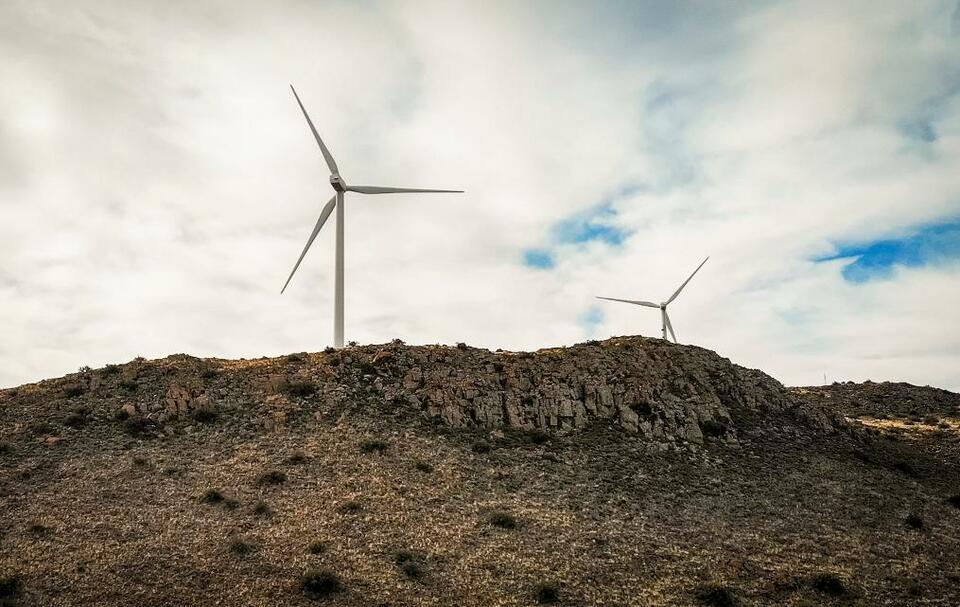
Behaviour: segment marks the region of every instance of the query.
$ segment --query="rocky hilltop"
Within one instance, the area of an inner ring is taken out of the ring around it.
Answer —
[[[846,385],[789,389],[758,370],[745,369],[705,349],[634,336],[528,353],[479,350],[465,346],[407,346],[399,342],[251,360],[203,359],[182,355],[81,370],[68,376],[0,391],[0,605],[445,605],[960,605],[960,441],[960,425],[951,395],[903,385]],[[905,407],[923,423],[885,413]]]
[[[660,449],[694,449],[708,441],[737,446],[739,432],[757,425],[778,425],[787,433],[803,430],[831,432],[847,425],[840,416],[806,402],[760,371],[740,367],[706,349],[635,336],[529,353],[495,352],[462,346],[408,346],[399,342],[311,354],[296,354],[276,359],[232,361],[176,355],[156,361],[139,360],[98,370],[82,369],[79,373],[17,390],[23,403],[45,396],[37,412],[54,418],[82,402],[102,411],[139,418],[145,432],[172,431],[185,420],[202,419],[226,412],[254,417],[270,430],[293,416],[361,406],[400,408],[456,428],[537,430],[565,434],[574,433],[594,423],[611,423]]]

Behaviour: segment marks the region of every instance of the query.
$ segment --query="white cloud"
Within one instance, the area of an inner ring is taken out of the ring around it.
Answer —
[[[897,379],[960,388],[956,265],[898,270],[891,279],[852,286],[840,277],[839,263],[813,264],[838,239],[872,238],[960,214],[958,64],[960,39],[950,32],[954,3],[779,3],[756,12],[711,8],[695,15],[669,6],[487,3],[202,3],[176,9],[106,2],[70,7],[34,2],[6,3],[0,14],[0,200],[0,334],[0,385],[12,385],[90,365],[174,352],[237,357],[320,349],[331,340],[332,229],[321,234],[285,296],[278,292],[330,190],[321,160],[286,85],[293,81],[348,180],[366,183],[466,188],[467,196],[353,198],[347,208],[347,334],[358,341],[467,342],[490,347],[525,348],[576,342],[591,337],[581,320],[596,295],[665,298],[706,253],[714,257],[670,309],[678,335],[796,384],[820,379]],[[554,224],[628,186],[640,188],[614,201],[620,227],[633,233],[621,248],[597,243],[557,248],[558,267],[543,272],[522,266],[522,250],[547,244]],[[606,318],[592,337],[629,333],[659,334],[656,311],[601,303]],[[923,145],[903,136],[900,122],[922,113],[939,138]]]

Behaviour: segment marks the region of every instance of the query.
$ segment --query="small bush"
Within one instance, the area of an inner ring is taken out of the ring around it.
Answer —
[[[139,384],[134,380],[122,380],[119,384],[120,387],[129,392],[133,392],[137,390]]]
[[[57,434],[57,432],[53,425],[47,422],[33,422],[28,427],[32,434],[39,436],[42,435],[50,435]]]
[[[122,422],[128,419],[130,415],[126,409],[121,408],[117,410],[114,414],[114,420]]]
[[[541,582],[536,586],[534,594],[538,604],[555,604],[560,602],[560,590],[559,585],[554,582]]]
[[[360,512],[362,509],[362,505],[357,501],[353,500],[349,500],[340,505],[338,509],[341,513],[345,513],[350,514]]]
[[[328,543],[321,541],[317,540],[310,543],[307,550],[309,554],[317,555],[321,554],[327,551],[328,547]]]
[[[132,462],[134,466],[142,468],[147,467],[149,463],[148,459],[140,455],[136,455],[132,457]]]
[[[120,373],[121,369],[119,365],[115,364],[107,364],[102,370],[103,375],[115,375]]]
[[[489,523],[497,527],[504,529],[515,529],[517,526],[517,521],[511,514],[501,511],[496,511],[489,514],[488,519]]]
[[[16,574],[4,575],[0,578],[0,607],[11,607],[16,604],[17,599],[21,593],[22,587],[22,582],[20,576]]]
[[[12,453],[13,449],[12,445],[6,441],[0,441],[0,454],[7,454]]]
[[[948,504],[956,508],[960,509],[960,494],[956,494],[951,496],[946,500]]]
[[[455,345],[458,350],[467,350],[468,348],[467,344],[464,342],[459,342]]]
[[[810,581],[810,586],[817,592],[834,597],[841,597],[848,594],[848,590],[842,580],[834,574],[826,573],[820,573],[812,577]]]
[[[402,550],[395,553],[395,562],[398,567],[408,578],[415,579],[421,578],[424,574],[424,570],[422,566],[420,556],[410,551]]]
[[[267,517],[271,515],[272,511],[270,507],[266,502],[261,500],[256,503],[253,508],[253,512],[256,516]]]
[[[414,465],[417,470],[426,473],[433,473],[434,469],[433,465],[428,462],[421,460],[417,460]]]
[[[910,463],[905,461],[898,461],[894,463],[893,468],[898,471],[910,477],[916,477],[917,475],[916,471]]]
[[[539,429],[532,429],[534,430],[529,430],[524,433],[527,441],[535,445],[542,445],[550,441],[551,437],[547,432]]]
[[[940,419],[935,415],[929,415],[924,417],[922,421],[926,424],[935,426],[940,423]]]
[[[79,428],[86,424],[87,420],[86,416],[80,413],[76,412],[70,412],[64,419],[63,423],[67,426],[74,428]]]
[[[69,398],[73,398],[82,395],[85,391],[84,387],[79,384],[71,384],[64,387],[64,395]]]
[[[474,453],[481,454],[489,453],[492,448],[489,442],[485,440],[477,440],[471,445],[471,449]]]
[[[286,463],[291,464],[303,464],[308,460],[307,455],[303,451],[297,450],[290,454],[286,459]]]
[[[335,348],[331,346],[328,346],[324,348],[323,353],[328,354],[332,354],[336,352]]]
[[[200,423],[211,423],[217,420],[217,413],[213,410],[203,408],[205,409],[198,409],[194,410],[192,416],[194,420]]]
[[[35,536],[44,536],[49,534],[51,530],[50,528],[42,524],[36,523],[32,523],[27,528],[28,532]]]
[[[140,436],[149,432],[154,427],[154,423],[151,420],[139,415],[128,416],[123,423],[124,429],[127,433],[133,436]]]
[[[256,548],[255,544],[239,536],[234,536],[229,541],[228,546],[230,551],[235,554],[242,556],[251,553]]]
[[[389,446],[387,442],[377,439],[369,440],[362,443],[360,447],[361,452],[369,454],[370,453],[374,453],[383,454],[388,450]]]
[[[302,581],[302,589],[310,598],[317,599],[322,599],[341,591],[344,587],[338,575],[327,569],[310,569],[304,575]]]
[[[713,420],[707,420],[700,423],[700,430],[704,436],[714,438],[725,435],[728,429],[727,424]]]
[[[237,509],[240,505],[239,499],[231,498],[226,498],[223,502],[224,507],[229,510],[233,510]]]
[[[288,395],[299,397],[308,397],[312,395],[316,392],[316,386],[314,383],[307,381],[294,381],[288,383],[285,389]]]
[[[217,489],[210,488],[200,498],[200,502],[207,504],[215,504],[223,502],[225,498],[221,492]]]
[[[292,353],[287,355],[285,359],[287,363],[293,363],[302,362],[305,358],[305,353]]]
[[[905,519],[905,523],[908,528],[916,530],[921,530],[924,526],[924,522],[922,518],[918,515],[914,513],[910,513]]]
[[[287,479],[287,475],[283,472],[278,470],[271,470],[261,475],[258,480],[260,484],[276,485],[284,483]]]
[[[741,604],[734,591],[727,587],[718,585],[707,585],[697,589],[694,596],[699,603],[712,607],[737,607]]]

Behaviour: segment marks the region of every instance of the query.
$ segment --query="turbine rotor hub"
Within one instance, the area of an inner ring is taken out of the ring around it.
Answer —
[[[342,178],[338,174],[330,175],[330,182],[333,188],[338,192],[342,192],[346,191],[346,184]]]

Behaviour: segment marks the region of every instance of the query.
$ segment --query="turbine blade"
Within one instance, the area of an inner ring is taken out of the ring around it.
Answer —
[[[338,168],[331,154],[322,140],[303,105],[297,93],[292,85],[290,85],[291,89],[304,116],[321,150],[323,156],[332,174],[339,174]]]
[[[345,190],[365,194],[379,194],[402,193],[463,193],[462,190],[429,189],[409,188],[385,187],[379,186],[347,186]]]
[[[667,328],[675,343],[678,343],[671,323],[668,315],[664,309],[664,320],[665,318]]]
[[[660,306],[654,303],[646,301],[632,300],[621,299],[605,297],[597,296],[598,299],[621,302],[644,306],[649,307],[659,308]]]
[[[334,196],[323,208],[316,224],[302,252],[281,291],[281,295],[284,292],[313,242],[326,221],[336,206],[336,196]]]
[[[699,270],[706,262],[709,258],[709,255],[684,282],[665,303],[668,304],[672,302],[679,294],[683,289],[690,281]]]

